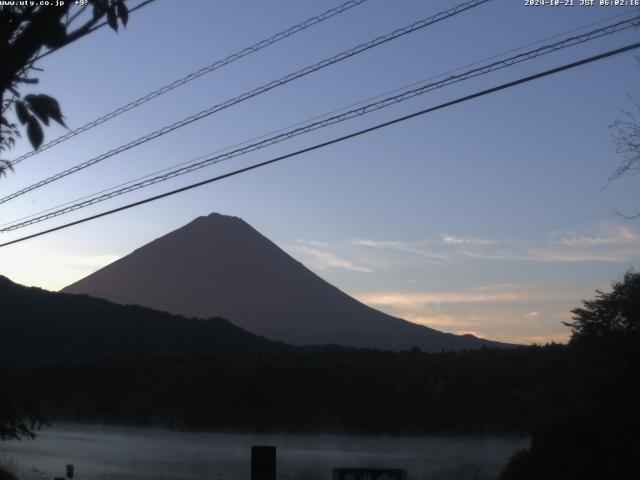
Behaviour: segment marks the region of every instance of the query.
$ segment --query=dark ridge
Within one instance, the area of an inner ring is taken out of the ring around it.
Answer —
[[[120,305],[109,301],[88,296],[51,292],[38,288],[21,286],[4,277],[0,277],[0,304],[2,308],[0,344],[0,362],[17,363],[82,361],[137,354],[175,356],[190,354],[225,355],[241,355],[284,350],[290,347],[281,343],[271,341],[242,329],[221,318],[195,319],[158,311],[150,308],[132,305]]]

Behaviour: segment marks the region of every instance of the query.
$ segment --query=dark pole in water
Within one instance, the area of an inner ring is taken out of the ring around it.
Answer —
[[[251,446],[251,480],[276,480],[276,446]]]

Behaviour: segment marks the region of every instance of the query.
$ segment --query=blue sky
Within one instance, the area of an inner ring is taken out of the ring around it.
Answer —
[[[394,315],[456,333],[470,332],[499,340],[531,342],[566,339],[569,310],[637,265],[640,259],[640,223],[614,214],[612,209],[633,212],[639,202],[637,177],[623,178],[603,189],[619,158],[607,126],[632,106],[628,94],[640,99],[640,67],[632,52],[430,114],[359,138],[139,208],[0,250],[0,273],[25,284],[57,290],[200,215],[216,212],[239,216],[321,276],[362,301]],[[1,206],[0,215],[3,223],[386,92],[633,9],[624,7],[525,7],[521,1],[495,0],[243,103]],[[131,15],[129,27],[117,34],[106,28],[45,58],[38,91],[58,98],[71,129],[155,89],[339,3],[335,1],[159,1]],[[15,173],[0,181],[0,194],[9,193],[156,129],[373,38],[458,4],[450,1],[374,0],[182,87],[114,120],[19,164]],[[313,133],[46,223],[1,236],[4,241],[256,162],[586,56],[640,40],[639,29],[633,29],[425,95],[395,107]],[[13,159],[30,148],[24,141],[6,155]],[[46,131],[47,140],[64,133],[65,129],[56,126]]]

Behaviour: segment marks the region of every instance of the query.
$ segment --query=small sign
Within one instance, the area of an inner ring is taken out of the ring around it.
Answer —
[[[388,468],[335,468],[333,471],[333,480],[406,480],[406,469]]]

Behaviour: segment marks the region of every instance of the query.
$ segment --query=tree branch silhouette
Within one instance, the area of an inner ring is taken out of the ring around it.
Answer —
[[[128,22],[129,10],[124,0],[87,0],[86,4],[73,14],[69,13],[73,1],[57,6],[28,5],[0,6],[0,56],[2,60],[0,72],[0,152],[8,150],[15,146],[16,139],[21,136],[21,131],[25,132],[33,148],[38,149],[44,140],[43,126],[48,126],[50,119],[66,127],[61,109],[56,99],[44,93],[21,96],[22,87],[39,83],[37,78],[32,74],[41,70],[35,66],[35,62],[45,55],[81,39],[105,23],[117,33],[120,24],[125,27]],[[9,161],[0,159],[0,177],[12,170]],[[8,120],[7,116],[12,110],[20,124]],[[42,54],[43,49],[48,49]]]

